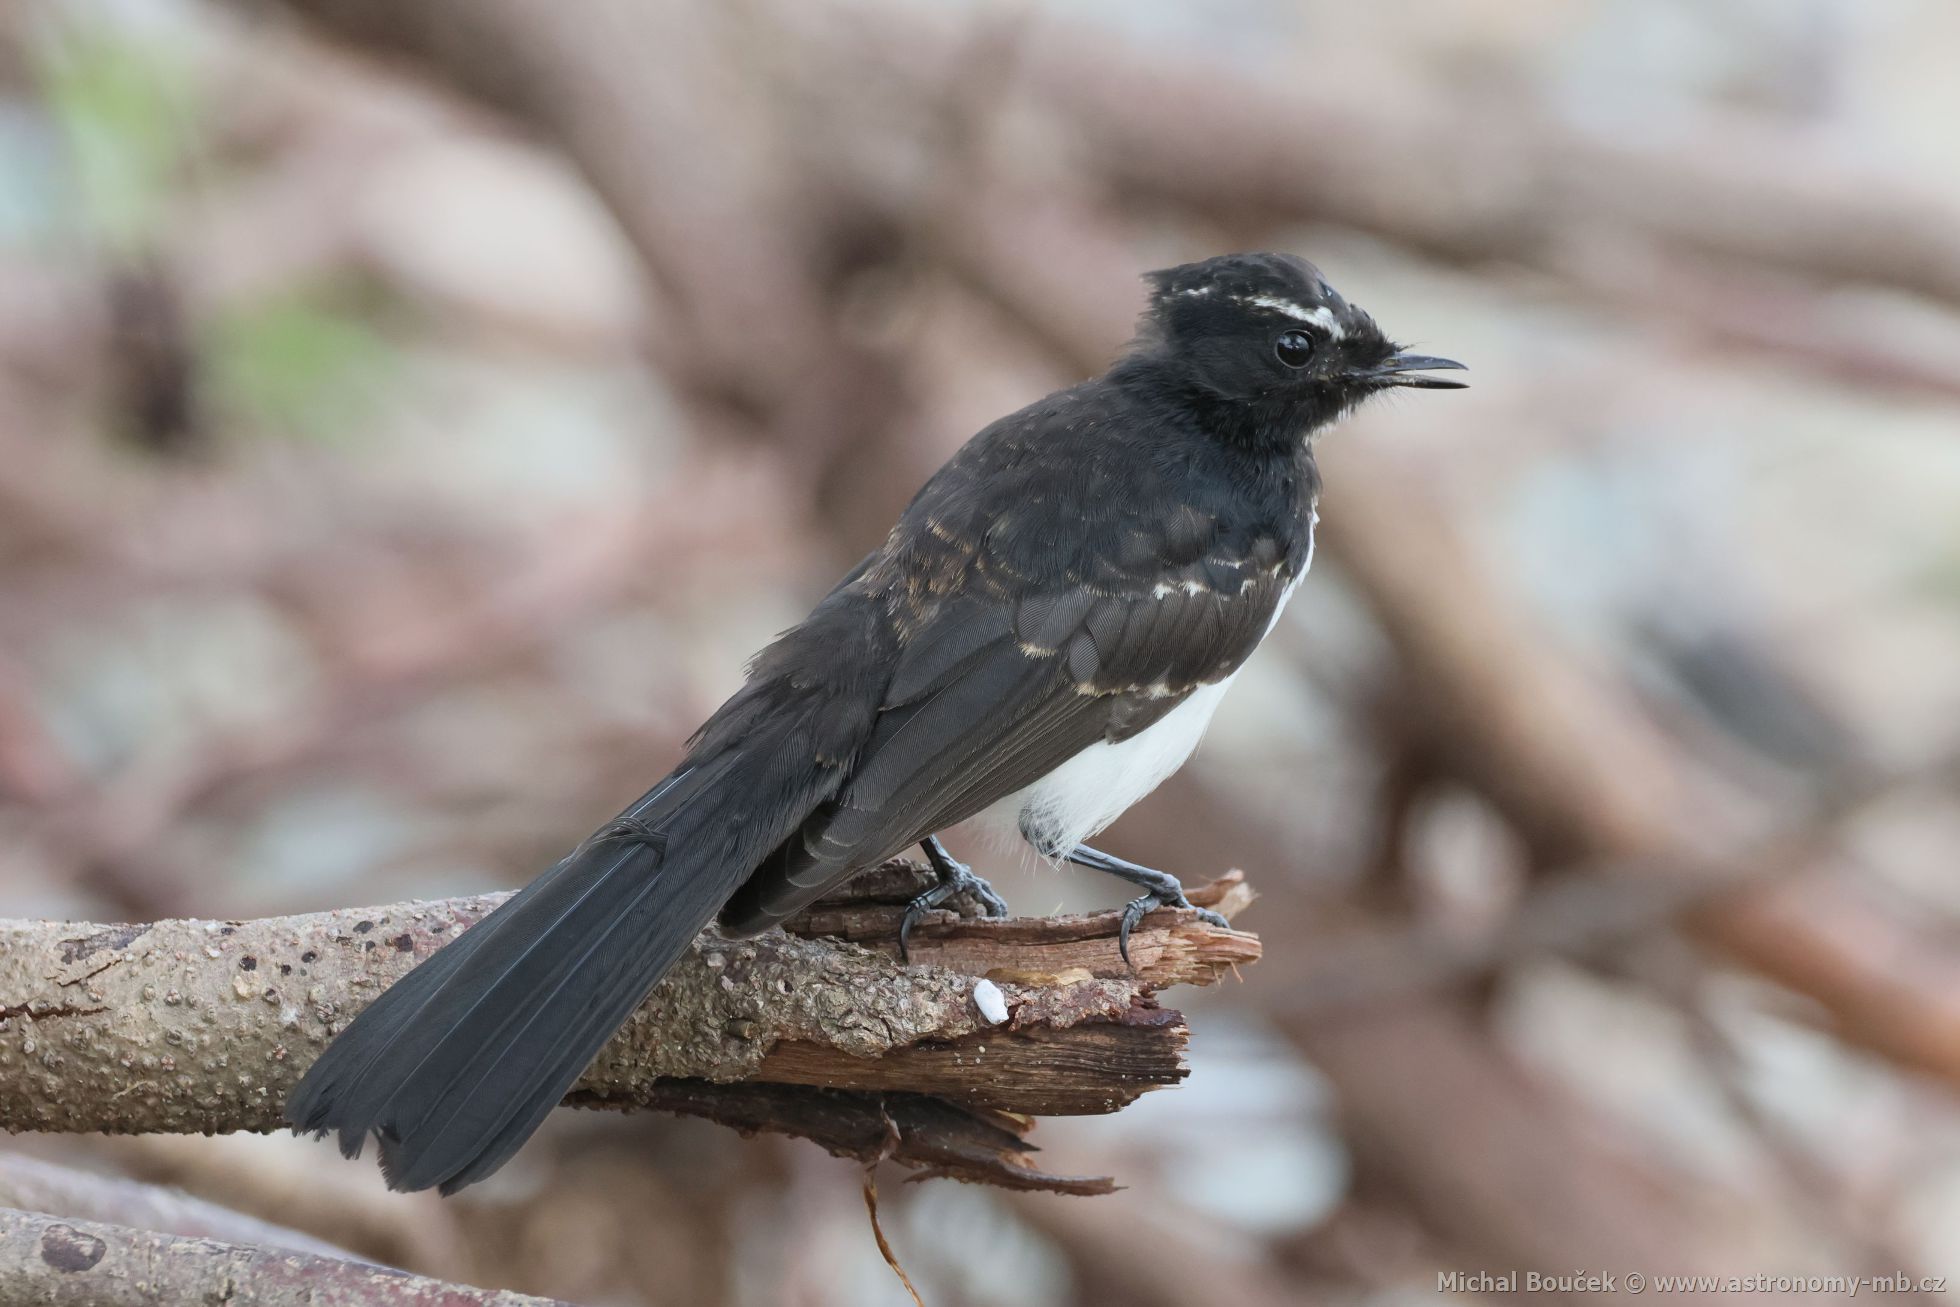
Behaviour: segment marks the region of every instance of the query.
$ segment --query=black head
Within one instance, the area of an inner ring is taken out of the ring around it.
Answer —
[[[1137,345],[1118,371],[1155,373],[1158,382],[1190,395],[1213,419],[1289,438],[1331,422],[1370,395],[1392,388],[1462,388],[1465,383],[1422,375],[1429,370],[1462,370],[1462,363],[1403,352],[1364,311],[1346,302],[1308,261],[1283,253],[1228,254],[1148,274],[1154,292]]]

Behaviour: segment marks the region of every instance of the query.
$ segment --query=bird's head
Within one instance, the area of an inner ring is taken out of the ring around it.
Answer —
[[[1311,263],[1290,254],[1256,253],[1221,256],[1148,274],[1153,294],[1136,347],[1118,369],[1153,378],[1169,390],[1190,395],[1214,418],[1239,419],[1260,431],[1293,438],[1332,422],[1368,396],[1397,387],[1439,389],[1462,388],[1466,383],[1425,375],[1431,371],[1464,369],[1454,360],[1406,352],[1383,333],[1370,316],[1335,292]]]

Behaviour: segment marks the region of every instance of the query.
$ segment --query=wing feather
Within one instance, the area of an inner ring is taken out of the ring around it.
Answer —
[[[1259,567],[1249,551],[1223,558],[1215,551],[1178,568],[1133,574],[1124,590],[1082,583],[1020,597],[984,559],[966,571],[972,588],[915,611],[876,725],[840,794],[742,888],[722,916],[732,930],[758,930],[792,915],[835,884],[1031,784],[1092,743],[1134,735],[1178,705],[1197,687],[1231,674],[1263,636],[1291,578],[1284,567]]]

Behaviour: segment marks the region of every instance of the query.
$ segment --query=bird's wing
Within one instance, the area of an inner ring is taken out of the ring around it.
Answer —
[[[1120,569],[1105,557],[1070,583],[1033,592],[982,545],[970,551],[943,543],[939,555],[911,561],[894,593],[901,648],[877,721],[837,798],[752,877],[724,911],[723,920],[734,929],[758,929],[794,913],[839,881],[1029,785],[1098,740],[1127,738],[1160,719],[1198,687],[1232,674],[1266,634],[1300,563],[1270,537],[1228,548],[1210,533],[1204,553],[1177,566],[1151,560]]]

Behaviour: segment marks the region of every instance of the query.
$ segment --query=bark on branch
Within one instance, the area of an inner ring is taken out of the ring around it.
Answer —
[[[215,1204],[173,1188],[79,1170],[16,1154],[0,1154],[0,1208],[138,1227],[195,1239],[213,1239],[348,1261],[369,1260],[302,1232]],[[1,1294],[0,1301],[14,1301]]]
[[[899,963],[895,940],[902,904],[930,882],[926,870],[902,861],[879,869],[776,933],[738,942],[707,930],[598,1058],[569,1101],[588,1106],[654,1108],[707,1117],[747,1132],[773,1131],[811,1138],[833,1152],[1013,1187],[1099,1193],[1108,1179],[1044,1175],[1028,1163],[1030,1116],[1114,1112],[1147,1090],[1181,1080],[1187,1028],[1180,1013],[1157,1006],[1155,993],[1174,983],[1205,983],[1260,953],[1254,936],[1208,926],[1188,912],[1153,912],[1131,936],[1132,971],[1117,954],[1117,914],[973,921],[942,910],[913,933],[911,967]],[[502,894],[237,922],[174,920],[142,925],[0,922],[0,1126],[9,1130],[197,1133],[276,1129],[285,1095],[330,1038],[390,983],[502,902]],[[1235,872],[1190,895],[1230,916],[1252,899]]]
[[[273,1248],[257,1247],[0,1208],[0,1301],[58,1307],[113,1307],[169,1303],[249,1302],[264,1307],[545,1307],[557,1300],[449,1284],[374,1265]]]

